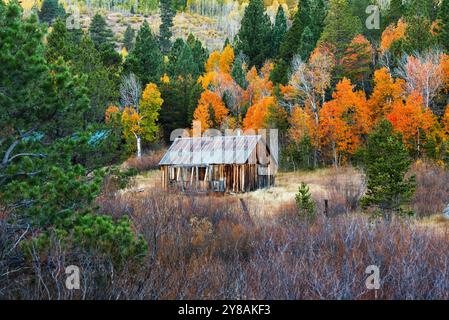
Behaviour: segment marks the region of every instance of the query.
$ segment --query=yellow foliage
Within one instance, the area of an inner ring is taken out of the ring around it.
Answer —
[[[161,78],[162,79],[160,79],[162,83],[166,84],[170,83],[170,79],[168,75],[165,73],[164,74]]]
[[[122,60],[125,61],[126,58],[128,54],[127,50],[124,46],[121,51]]]
[[[234,62],[234,51],[230,45],[228,44],[224,49],[221,55],[220,54],[219,64],[219,68],[221,72],[226,73],[230,73],[231,71],[232,66]]]
[[[206,73],[217,71],[219,68],[219,64],[221,56],[219,52],[217,51],[213,51],[209,56],[208,60],[206,62],[205,67]]]
[[[133,107],[125,107],[123,112],[122,115],[122,122],[124,129],[123,133],[125,137],[127,139],[133,136],[134,135],[139,135],[140,133],[140,123],[142,119],[137,112]]]
[[[112,121],[114,120],[115,116],[119,114],[120,112],[119,108],[118,107],[114,105],[111,105],[106,109],[105,114],[105,122],[108,124]]]
[[[380,47],[382,51],[383,52],[389,49],[393,43],[394,42],[404,37],[406,29],[406,24],[401,18],[397,23],[396,25],[393,24],[387,27],[383,32],[381,38],[381,42]]]

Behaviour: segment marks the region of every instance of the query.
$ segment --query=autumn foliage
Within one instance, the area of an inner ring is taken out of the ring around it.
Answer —
[[[113,124],[115,119],[116,119],[120,112],[119,108],[118,107],[114,105],[111,105],[106,109],[105,114],[105,122],[108,124]]]
[[[383,52],[390,49],[391,45],[396,41],[400,40],[401,39],[405,36],[406,27],[407,27],[406,23],[401,19],[396,23],[398,24],[393,24],[387,27],[383,32],[381,38],[381,42],[380,47],[382,51]]]
[[[312,137],[312,138],[316,137],[317,132],[317,128],[316,123],[314,117],[310,108],[304,108],[297,106],[292,109],[290,120],[289,136],[295,143],[300,143],[305,136]],[[316,141],[313,138],[312,141]]]
[[[374,76],[374,88],[372,94],[368,100],[368,104],[373,122],[377,122],[391,111],[392,106],[396,101],[401,101],[405,94],[405,81],[401,79],[394,79],[385,67],[375,71]]]
[[[202,130],[206,130],[210,128],[219,128],[225,119],[229,112],[225,106],[221,98],[218,94],[208,90],[202,93],[197,107],[194,113],[194,120],[200,121]]]
[[[399,100],[394,103],[391,111],[386,117],[392,124],[395,131],[400,132],[402,135],[404,143],[410,148],[419,152],[423,142],[422,140],[436,132],[437,120],[434,114],[429,109],[425,107],[422,96],[418,92],[414,92],[408,96],[405,102]]]
[[[346,50],[341,62],[345,74],[349,77],[354,81],[363,82],[368,75],[370,71],[370,67],[372,62],[373,50],[369,41],[365,37],[361,35],[357,35],[351,42]]]
[[[345,78],[337,84],[336,89],[332,96],[332,100],[324,104],[320,112],[320,122],[318,130],[322,145],[329,148],[336,165],[346,156],[344,155],[353,154],[362,142],[362,135],[368,133],[371,123],[366,98],[363,91],[354,91],[354,87],[348,79]]]
[[[269,97],[264,97],[259,100],[248,109],[246,116],[243,122],[243,126],[245,130],[249,129],[253,129],[257,130],[266,127],[266,122],[270,106],[275,106],[275,101],[274,97],[268,96]]]

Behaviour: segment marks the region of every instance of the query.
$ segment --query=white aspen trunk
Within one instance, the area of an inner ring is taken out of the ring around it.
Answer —
[[[139,159],[142,155],[141,146],[141,138],[139,137],[137,137],[137,156]]]
[[[137,152],[137,156],[139,159],[142,155],[141,146],[141,139],[139,135],[138,137],[138,135],[134,133],[135,138],[136,138]]]

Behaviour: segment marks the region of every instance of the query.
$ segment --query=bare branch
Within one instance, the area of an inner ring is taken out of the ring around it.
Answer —
[[[123,77],[120,85],[120,89],[121,106],[124,107],[128,106],[129,107],[133,107],[137,110],[142,93],[142,86],[138,78],[132,73],[128,75]]]

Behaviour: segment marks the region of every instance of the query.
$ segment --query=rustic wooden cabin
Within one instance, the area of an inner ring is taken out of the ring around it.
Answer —
[[[238,136],[226,136],[177,138],[159,163],[162,173],[162,185],[165,190],[177,189],[187,192],[245,192],[274,185],[277,168],[277,158],[271,154],[270,149],[260,135],[242,135]]]

